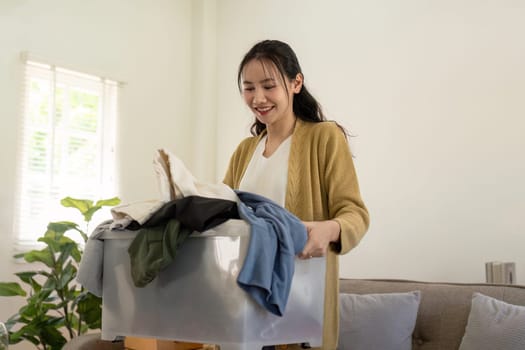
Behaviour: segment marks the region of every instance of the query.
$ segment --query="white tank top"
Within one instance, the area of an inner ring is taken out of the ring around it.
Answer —
[[[288,161],[290,152],[291,140],[291,136],[284,140],[273,154],[267,158],[263,156],[266,140],[266,136],[260,140],[257,146],[240,183],[239,189],[241,190],[258,194],[268,198],[280,205],[284,207],[287,181],[288,165]]]

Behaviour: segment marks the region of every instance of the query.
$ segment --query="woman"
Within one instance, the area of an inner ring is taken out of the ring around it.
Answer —
[[[224,182],[232,188],[259,194],[269,198],[280,204],[303,221],[308,231],[308,240],[299,258],[327,257],[324,311],[323,349],[335,349],[337,345],[338,329],[338,255],[346,253],[356,246],[368,228],[369,218],[367,210],[361,198],[354,166],[344,130],[337,123],[326,121],[319,104],[304,86],[304,77],[295,54],[288,44],[274,40],[266,40],[256,44],[244,57],[238,69],[238,85],[245,102],[256,117],[251,129],[252,136],[242,141],[231,158]]]

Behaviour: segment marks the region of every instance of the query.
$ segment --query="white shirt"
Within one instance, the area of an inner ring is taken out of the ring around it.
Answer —
[[[288,165],[288,161],[290,152],[291,140],[291,136],[284,140],[270,157],[263,156],[267,137],[265,136],[260,141],[257,146],[240,183],[239,189],[243,191],[255,193],[263,196],[272,200],[278,204],[284,207],[287,181]]]

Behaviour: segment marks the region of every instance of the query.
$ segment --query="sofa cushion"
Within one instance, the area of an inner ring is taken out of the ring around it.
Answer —
[[[412,346],[412,335],[416,321],[420,297],[419,290],[405,293],[367,294],[363,295],[340,293],[340,319],[339,350],[368,350],[372,349],[393,350],[410,350]]]
[[[472,299],[471,310],[469,316],[465,334],[462,340],[459,350],[510,350],[525,349],[525,307],[506,303],[497,299],[478,293],[474,293]]]
[[[508,303],[525,306],[525,286],[513,285],[492,285],[484,283],[447,283],[395,280],[340,279],[340,292],[345,293],[359,294],[405,292],[416,290],[421,290],[421,297],[416,324],[413,336],[413,350],[457,350],[464,336],[472,301],[472,296],[475,291]]]

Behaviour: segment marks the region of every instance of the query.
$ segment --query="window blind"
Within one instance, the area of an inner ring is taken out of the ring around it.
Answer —
[[[25,64],[23,110],[21,143],[18,148],[19,172],[16,197],[14,229],[17,236],[18,248],[23,250],[35,245],[37,238],[44,234],[48,222],[68,220],[79,222],[79,217],[74,217],[76,211],[60,206],[60,199],[67,196],[96,200],[113,196],[116,191],[115,170],[115,140],[118,88],[118,83],[112,80],[26,59]]]

